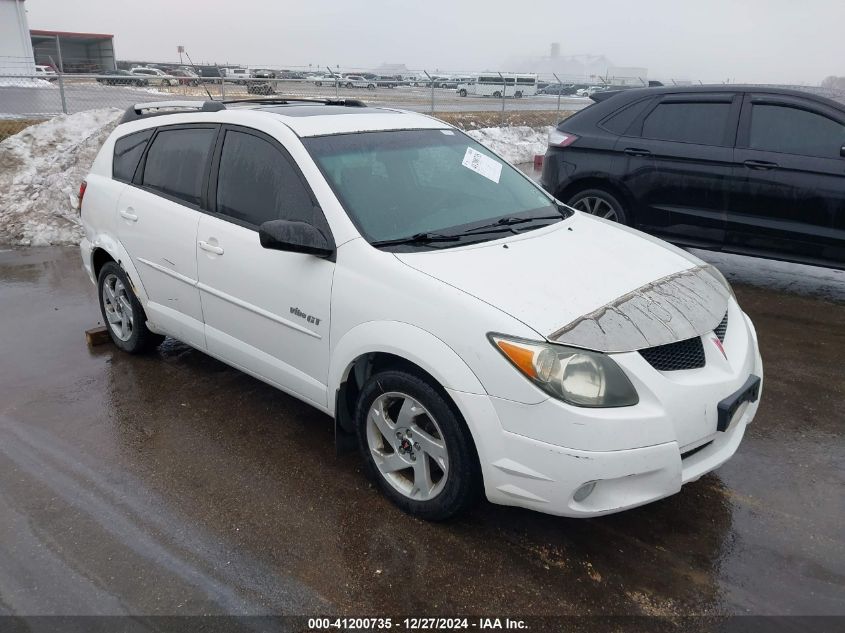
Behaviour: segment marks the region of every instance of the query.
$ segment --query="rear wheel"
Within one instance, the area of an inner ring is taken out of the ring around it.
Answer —
[[[492,96],[495,98],[500,98],[502,97],[502,93],[499,91],[495,91]]]
[[[376,89],[376,86],[373,84],[368,84],[367,87],[368,90],[372,90],[371,91]]]
[[[357,403],[355,416],[360,450],[369,473],[377,482],[382,492],[395,504],[407,513],[429,520],[444,520],[464,510],[478,498],[481,480],[480,469],[468,429],[453,407],[436,387],[420,377],[401,371],[388,370],[374,375],[364,385]]]
[[[598,189],[589,189],[576,193],[568,202],[569,206],[583,212],[623,224],[628,224],[628,219],[627,215],[621,204],[616,197],[605,191]]]
[[[352,82],[348,82],[346,85],[346,88],[349,89],[353,88],[353,84]]]
[[[114,262],[107,262],[102,268],[98,276],[98,284],[101,312],[109,334],[115,345],[122,350],[132,354],[142,353],[156,347],[164,340],[164,336],[151,332],[146,326],[146,315],[132,288],[131,282],[123,269]]]
[[[467,92],[466,89],[460,89],[458,93],[460,97],[465,97],[467,96]]]
[[[515,98],[519,99],[523,97],[523,93],[521,91],[517,91],[514,95]]]

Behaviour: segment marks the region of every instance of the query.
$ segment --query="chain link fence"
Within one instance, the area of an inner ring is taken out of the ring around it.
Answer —
[[[0,140],[35,122],[46,120],[57,115],[106,108],[126,109],[134,104],[167,100],[223,100],[277,98],[304,99],[356,99],[375,106],[392,107],[428,113],[464,129],[524,125],[534,127],[554,125],[574,112],[590,104],[589,94],[595,90],[648,86],[650,82],[640,77],[561,76],[554,74],[520,74],[500,72],[449,73],[422,71],[392,75],[361,71],[353,72],[302,70],[245,69],[212,65],[187,66],[161,65],[133,66],[127,63],[118,64],[128,68],[101,74],[62,73],[49,66],[34,67],[31,60],[12,65],[7,58],[0,60]],[[808,90],[844,101],[842,90],[804,87]],[[678,85],[700,83],[669,80]]]
[[[182,70],[166,72],[150,69],[143,71],[113,71],[107,74],[83,74],[59,73],[49,69],[33,74],[0,74],[0,140],[27,125],[59,115],[103,108],[125,109],[137,103],[171,100],[229,100],[274,98],[342,100],[355,99],[374,106],[393,107],[427,113],[467,129],[505,125],[526,125],[534,127],[553,125],[590,103],[589,99],[559,90],[560,94],[541,94],[547,85],[557,85],[557,78],[538,78],[517,87],[516,76],[503,73],[487,73],[489,81],[482,94],[472,94],[477,77],[449,78],[426,73],[412,78],[330,74],[307,77],[281,77],[272,72],[256,73],[252,76],[199,77]]]

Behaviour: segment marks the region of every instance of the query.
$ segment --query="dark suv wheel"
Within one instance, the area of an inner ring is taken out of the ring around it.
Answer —
[[[429,520],[445,520],[464,510],[478,498],[481,485],[480,467],[470,435],[463,420],[441,391],[424,379],[403,371],[390,370],[375,374],[365,383],[357,402],[355,416],[360,450],[370,476],[376,480],[382,492],[395,504],[407,513]]]
[[[623,207],[616,197],[606,191],[599,189],[589,189],[578,192],[570,198],[567,204],[571,207],[586,213],[624,224],[628,224],[628,216]]]

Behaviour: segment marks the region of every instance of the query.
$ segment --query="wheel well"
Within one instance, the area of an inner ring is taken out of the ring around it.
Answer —
[[[108,252],[103,249],[98,248],[94,250],[92,257],[92,265],[95,278],[99,278],[99,272],[106,263],[110,261],[115,261]]]
[[[614,184],[606,178],[590,177],[570,183],[556,193],[555,197],[563,203],[568,204],[569,200],[575,195],[580,192],[589,189],[597,189],[609,193],[619,200],[624,207],[629,223],[633,218],[633,205],[630,197],[624,189]]]
[[[352,362],[346,372],[337,393],[335,417],[339,425],[347,432],[354,433],[355,427],[353,418],[355,405],[359,394],[363,386],[372,374],[392,369],[405,371],[425,380],[440,391],[451,403],[451,399],[436,379],[430,374],[414,363],[394,354],[379,352],[374,352],[361,355]]]

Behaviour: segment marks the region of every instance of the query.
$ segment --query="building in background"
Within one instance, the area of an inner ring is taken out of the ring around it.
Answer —
[[[0,0],[0,83],[3,79],[2,75],[32,75],[36,72],[24,1],[20,0]]]
[[[31,46],[36,64],[53,66],[59,71],[69,73],[98,73],[116,69],[116,62],[113,38],[112,34],[64,32],[64,31],[30,30]]]
[[[648,72],[647,68],[639,67],[629,67],[609,66],[604,77],[605,82],[613,86],[628,87],[648,87]]]

